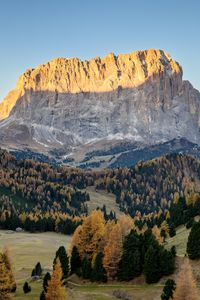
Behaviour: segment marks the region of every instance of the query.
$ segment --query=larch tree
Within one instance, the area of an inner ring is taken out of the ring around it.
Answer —
[[[85,257],[92,260],[94,255],[104,250],[103,249],[104,242],[105,222],[102,212],[100,211],[96,211],[96,210],[91,213],[91,215],[86,218],[81,226],[78,227],[75,232],[72,241],[72,249],[75,245],[76,246],[82,260]]]
[[[120,216],[118,221],[121,228],[122,234],[123,241],[125,237],[130,233],[131,229],[134,229],[135,226],[134,225],[133,219],[129,216],[125,215],[122,215]]]
[[[13,264],[11,260],[10,253],[7,247],[5,247],[3,251],[3,259],[9,276],[9,280],[10,290],[11,292],[15,292],[16,290],[16,283],[13,272]]]
[[[176,287],[175,291],[173,295],[173,300],[199,300],[197,289],[191,266],[188,259],[186,258],[185,258],[180,271],[178,275],[178,277],[176,281]]]
[[[0,300],[13,300],[13,298],[11,294],[7,294],[3,293],[0,292]]]
[[[65,288],[63,285],[62,278],[63,276],[61,264],[59,258],[57,258],[50,281],[48,283],[47,291],[45,295],[45,299],[48,300],[66,300],[66,297]]]
[[[6,265],[4,261],[4,257],[2,253],[0,253],[0,294],[5,296],[5,298],[8,293],[9,293],[11,289],[10,284],[10,278],[9,273],[7,269]]]
[[[108,241],[104,249],[104,252],[103,265],[107,273],[108,279],[113,279],[116,277],[120,260],[122,255],[123,245],[122,233],[120,225],[118,223],[113,226],[113,227],[110,233]]]

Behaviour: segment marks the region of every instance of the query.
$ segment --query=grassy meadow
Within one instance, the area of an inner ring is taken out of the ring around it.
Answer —
[[[42,280],[37,282],[30,282],[31,287],[32,289],[31,293],[24,295],[22,288],[25,281],[30,279],[31,272],[34,267],[39,260],[43,268],[47,271],[52,269],[52,263],[55,256],[56,250],[62,245],[68,248],[70,243],[71,237],[69,236],[56,233],[52,232],[44,233],[34,233],[20,232],[20,233],[4,230],[0,230],[0,250],[5,246],[9,248],[13,261],[15,272],[15,277],[17,281],[17,292],[15,298],[17,300],[26,300],[24,299],[39,300],[39,295],[42,289]]]
[[[14,299],[19,300],[38,300],[42,287],[42,280],[35,282],[31,282],[30,279],[31,272],[36,263],[39,261],[45,270],[51,270],[55,253],[59,246],[63,245],[69,248],[71,236],[68,236],[52,232],[44,233],[34,233],[20,232],[20,233],[4,230],[0,230],[0,249],[7,245],[12,256],[15,269],[15,275],[17,282],[17,291]],[[112,295],[113,291],[120,289],[127,292],[134,300],[144,299],[148,300],[159,299],[162,288],[160,285],[154,285],[150,286],[146,285],[116,284],[110,285],[101,285],[91,284],[87,282],[83,285],[83,282],[76,278],[71,278],[71,282],[69,283],[68,296],[66,299],[83,300],[103,300],[114,299]],[[23,292],[23,285],[26,280],[30,283],[32,289],[31,293],[25,295]]]
[[[15,232],[0,230],[0,248],[7,246],[9,247],[15,268],[15,274],[18,287],[14,299],[19,300],[38,300],[42,287],[42,280],[35,282],[31,282],[30,280],[31,270],[39,260],[45,271],[51,270],[55,253],[59,246],[63,245],[69,248],[71,238],[72,237],[52,232],[44,233],[39,233]],[[68,298],[66,295],[66,299],[79,300],[107,300],[116,299],[113,295],[113,291],[121,289],[120,290],[126,291],[130,298],[136,300],[159,300],[165,279],[162,279],[159,284],[151,285],[141,284],[135,281],[124,284],[115,283],[111,284],[110,283],[97,285],[97,284],[82,281],[75,276],[70,277],[68,292]],[[175,245],[177,249],[178,258],[177,261],[177,268],[182,262],[186,247],[187,239],[189,232],[185,227],[181,226],[177,231],[177,235],[174,237],[167,240],[166,245],[168,249]],[[28,280],[32,289],[31,293],[24,295],[22,287],[26,280]],[[198,263],[194,263],[193,268],[198,282],[200,267]],[[174,277],[176,277],[176,271]]]

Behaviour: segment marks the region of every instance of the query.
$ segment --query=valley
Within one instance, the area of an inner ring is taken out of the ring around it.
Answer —
[[[19,233],[10,231],[0,230],[0,249],[5,246],[8,246],[12,255],[15,269],[15,274],[18,287],[14,299],[19,300],[24,300],[28,299],[33,300],[38,300],[41,290],[42,280],[30,281],[32,289],[31,294],[24,295],[22,287],[25,280],[30,280],[30,275],[33,267],[39,260],[43,268],[47,271],[52,269],[52,263],[55,253],[59,246],[65,245],[68,250],[71,238],[72,237],[56,233],[33,233],[21,232]],[[78,300],[109,300],[113,299],[113,291],[120,290],[124,291],[131,297],[130,299],[139,300],[143,299],[148,300],[159,300],[163,285],[163,279],[160,283],[152,285],[140,284],[136,282],[122,283],[116,282],[104,284],[89,283],[88,281],[84,281],[73,275],[69,280],[69,285],[70,289],[68,291],[69,299]],[[189,231],[185,227],[181,226],[177,231],[176,237],[167,239],[166,244],[167,249],[174,245],[177,247],[177,260],[178,266],[181,264],[181,260],[184,255]],[[192,265],[198,279],[200,271],[197,273],[199,267],[196,263]],[[197,283],[200,285],[199,278]]]
[[[34,1],[1,1],[0,18],[0,35],[1,39],[0,58],[1,69],[0,74],[0,300],[200,300],[200,98],[199,55],[200,1],[195,0],[185,1],[132,1],[92,1],[50,0]]]

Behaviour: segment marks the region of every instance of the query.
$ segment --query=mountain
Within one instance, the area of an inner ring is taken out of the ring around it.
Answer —
[[[176,139],[184,138],[190,142],[199,145],[200,141],[199,127],[200,123],[200,93],[187,81],[182,80],[182,68],[170,55],[161,50],[152,49],[115,56],[112,52],[102,59],[98,57],[85,62],[77,58],[57,58],[34,69],[29,69],[20,77],[14,90],[10,92],[0,105],[0,146],[16,151],[30,151],[47,155],[68,162],[72,161],[76,164],[88,160],[88,153],[96,151],[108,151],[122,147],[124,152],[130,149],[144,149]],[[104,155],[98,161],[107,164],[113,163],[116,158],[109,155]]]

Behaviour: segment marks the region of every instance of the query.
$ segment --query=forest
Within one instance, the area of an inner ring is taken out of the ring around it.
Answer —
[[[115,195],[116,202],[122,212],[132,217],[140,229],[145,226],[152,229],[155,225],[161,228],[163,236],[164,230],[172,236],[176,227],[181,224],[191,223],[191,218],[200,213],[199,179],[200,175],[200,162],[191,156],[179,154],[172,154],[160,157],[146,162],[142,161],[130,168],[124,168],[93,170],[84,170],[63,165],[57,166],[32,160],[19,160],[4,150],[0,150],[0,228],[14,229],[20,227],[30,231],[55,231],[70,234],[80,225],[88,214],[88,205],[90,198],[87,188],[94,185],[96,192],[103,190],[107,193],[111,193]],[[103,205],[98,208],[104,212],[104,217],[108,219],[114,219],[116,215],[107,213]]]
[[[21,228],[26,231],[35,232],[55,231],[65,234],[73,234],[69,251],[62,246],[57,250],[53,264],[53,272],[45,274],[39,262],[33,269],[31,277],[43,279],[43,289],[40,296],[40,300],[52,300],[52,294],[57,293],[54,299],[66,299],[68,278],[74,274],[82,280],[87,280],[93,282],[127,282],[139,277],[143,278],[147,284],[157,283],[163,277],[168,277],[163,290],[162,300],[168,300],[173,292],[177,293],[179,284],[169,277],[173,275],[176,268],[176,250],[174,246],[170,249],[165,248],[166,240],[176,235],[177,226],[182,225],[192,229],[188,239],[187,252],[189,259],[196,259],[200,257],[199,246],[200,236],[199,223],[195,221],[194,217],[200,215],[200,162],[191,156],[179,154],[172,154],[164,156],[145,162],[141,161],[130,168],[121,168],[97,170],[73,168],[66,165],[58,166],[27,159],[19,160],[4,150],[0,150],[0,228],[15,230]],[[99,206],[89,215],[88,210],[88,205],[90,198],[87,187],[93,187],[97,193],[102,191],[115,196],[115,200],[122,213],[118,218],[112,211],[107,213],[106,205]],[[3,286],[0,291],[5,299],[15,292],[16,286],[8,251],[4,249],[0,254],[0,264]],[[23,287],[24,293],[31,293],[31,285],[26,280]]]

